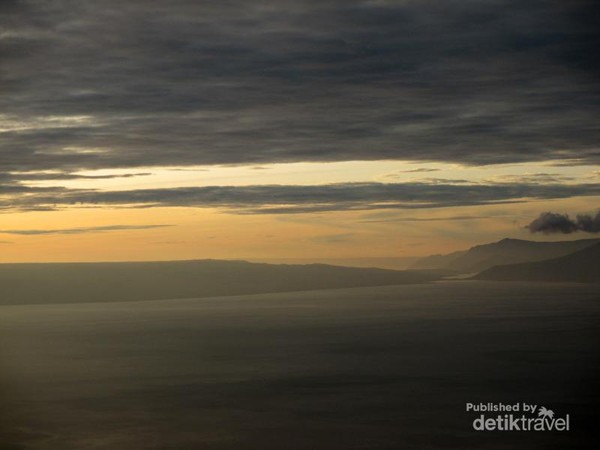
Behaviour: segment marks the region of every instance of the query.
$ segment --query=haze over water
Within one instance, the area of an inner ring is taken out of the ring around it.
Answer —
[[[600,323],[599,291],[596,285],[503,283],[460,281],[417,285],[360,288],[199,299],[107,303],[0,306],[3,410],[2,415],[4,448],[51,449],[323,449],[472,448],[558,449],[589,448],[594,428],[591,412],[598,400],[598,331]],[[472,431],[473,414],[465,411],[466,402],[527,402],[551,406],[557,414],[571,414],[571,433],[485,433]]]

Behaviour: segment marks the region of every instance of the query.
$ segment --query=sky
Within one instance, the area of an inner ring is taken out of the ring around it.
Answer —
[[[567,215],[573,224],[577,215],[595,217],[600,205],[600,79],[598,2],[583,0],[419,0],[219,1],[7,0],[0,2],[0,262],[144,260],[221,258],[238,259],[409,257],[448,252],[507,237],[552,240],[597,237],[596,226],[530,227],[534,220]]]

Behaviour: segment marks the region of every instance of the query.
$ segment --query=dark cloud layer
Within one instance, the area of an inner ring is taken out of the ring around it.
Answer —
[[[121,191],[71,190],[59,189],[55,190],[30,188],[19,194],[13,194],[11,200],[0,204],[0,209],[22,209],[59,208],[67,206],[158,207],[209,207],[226,208],[232,212],[249,214],[268,213],[274,214],[354,210],[431,208],[516,202],[531,198],[542,199],[566,198],[577,196],[600,195],[600,184],[561,185],[519,184],[478,185],[474,184],[435,184],[414,182],[397,184],[369,183],[347,183],[308,186],[290,185],[220,186],[131,190]]]
[[[448,161],[479,164],[570,158],[599,163],[599,33],[595,20],[600,10],[595,0],[548,1],[490,0],[404,1],[290,0],[197,2],[192,0],[160,1],[63,1],[41,2],[24,0],[0,3],[2,27],[0,34],[0,166],[4,171],[63,170],[164,165],[218,164],[389,159]]]
[[[541,232],[547,234],[557,233],[568,234],[579,231],[591,233],[600,233],[600,210],[595,216],[591,215],[577,215],[575,220],[571,219],[569,215],[549,212],[545,212],[526,226],[532,233]]]

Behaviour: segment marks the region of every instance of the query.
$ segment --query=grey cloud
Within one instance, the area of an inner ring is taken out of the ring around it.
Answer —
[[[29,193],[33,194],[47,192],[57,193],[62,191],[66,191],[66,189],[61,187],[32,187],[24,185],[19,183],[11,184],[0,184],[0,196],[12,196]]]
[[[469,183],[469,184],[473,183],[473,181],[464,179],[453,179],[443,178],[428,177],[424,178],[421,178],[417,180],[420,182],[431,184],[460,184]]]
[[[571,219],[569,215],[549,212],[545,212],[526,226],[532,233],[541,232],[547,234],[557,233],[568,234],[579,231],[594,233],[600,233],[600,210],[595,216],[589,215],[577,215],[575,220]]]
[[[3,183],[10,182],[20,183],[30,181],[52,181],[75,180],[96,180],[122,178],[128,178],[151,175],[153,173],[147,172],[141,172],[121,174],[95,175],[86,175],[61,172],[44,173],[14,172],[8,172],[4,173],[0,173],[0,179]]]
[[[561,184],[488,184],[484,185],[468,184],[436,184],[418,182],[392,184],[376,183],[346,183],[306,186],[296,185],[215,186],[154,189],[144,189],[121,191],[67,190],[29,192],[12,196],[9,201],[0,202],[0,209],[18,209],[34,207],[54,207],[95,205],[99,206],[148,207],[164,206],[201,207],[220,207],[236,213],[245,214],[320,212],[349,210],[400,209],[430,208],[520,202],[530,198],[545,199],[600,195],[600,184],[565,185]]]
[[[27,235],[38,235],[61,234],[80,234],[104,232],[131,230],[141,230],[158,228],[169,227],[173,225],[159,224],[161,225],[116,225],[93,227],[82,227],[62,229],[33,229],[11,230],[0,230],[0,234]]]
[[[403,177],[403,174],[408,173],[426,173],[439,171],[441,169],[433,168],[417,168],[413,169],[410,169],[386,174],[382,176],[383,179],[394,180],[396,180]]]
[[[577,219],[577,224],[580,230],[585,232],[594,233],[600,233],[600,210],[595,216],[587,215],[578,215],[576,221]]]
[[[526,226],[532,233],[538,232],[551,233],[559,233],[568,234],[577,231],[577,224],[570,219],[568,215],[549,212],[545,212]]]
[[[3,119],[19,125],[1,129],[0,167],[8,171],[90,169],[139,166],[398,159],[488,164],[566,158],[588,163],[599,163],[599,65],[596,53],[600,39],[595,21],[600,7],[594,0],[560,2],[503,0],[485,1],[466,0],[385,2],[288,0],[203,2],[179,0],[172,2],[123,1],[77,2],[62,0],[38,2],[24,0],[3,8],[4,30],[0,38],[0,82],[4,88],[0,103]],[[73,116],[87,116],[91,120],[69,121]],[[41,119],[50,117],[55,120],[35,126]]]
[[[544,184],[549,183],[558,183],[571,181],[575,179],[574,177],[562,175],[557,173],[530,173],[532,174],[514,175],[498,175],[490,179],[491,182],[518,183],[540,183]]]
[[[441,169],[433,168],[417,168],[413,169],[402,171],[404,173],[423,173],[439,171]]]
[[[84,180],[126,178],[151,175],[151,173],[134,173],[103,175],[85,175],[62,172],[43,173],[15,172],[0,172],[0,210],[5,208],[11,204],[17,202],[19,197],[25,195],[31,196],[31,202],[27,205],[23,205],[22,209],[44,211],[54,209],[48,205],[44,205],[38,204],[35,200],[36,196],[45,193],[57,196],[66,195],[70,190],[61,186],[49,186],[43,187],[26,185],[27,182],[42,181]]]

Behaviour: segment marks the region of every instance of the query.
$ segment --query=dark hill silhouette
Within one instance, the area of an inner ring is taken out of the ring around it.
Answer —
[[[105,263],[0,264],[0,304],[66,303],[108,301],[149,300],[266,293],[305,290],[389,285],[425,282],[440,278],[433,273],[410,271],[340,267],[321,264],[299,265],[278,265],[218,260],[198,260],[191,261]]]
[[[568,255],[543,261],[496,266],[483,271],[473,278],[480,280],[513,281],[525,281],[588,282],[600,283],[600,243],[591,246]]]
[[[511,239],[507,238],[493,243],[475,246],[464,252],[457,252],[442,256],[438,255],[422,259],[410,268],[417,269],[433,269],[459,273],[477,273],[494,266],[547,260],[567,255],[595,244],[600,243],[600,239],[588,239],[571,241],[545,242]]]

